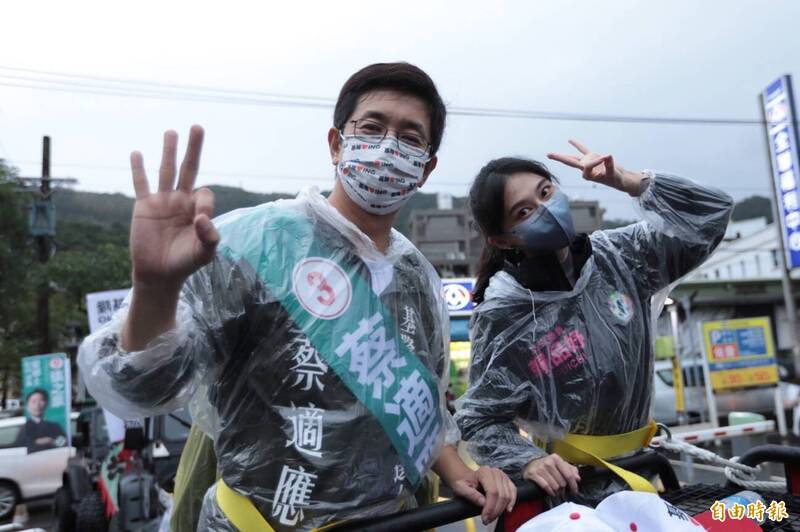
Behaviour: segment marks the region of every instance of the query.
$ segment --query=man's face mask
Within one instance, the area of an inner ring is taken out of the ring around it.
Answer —
[[[511,228],[510,233],[523,241],[527,250],[537,252],[551,252],[568,246],[572,243],[576,236],[570,209],[568,197],[557,188],[552,197],[547,201],[539,206],[533,214],[523,221]]]
[[[340,134],[342,141],[342,157],[337,166],[337,175],[341,181],[345,191],[351,199],[363,209],[373,214],[387,214],[397,211],[416,192],[423,177],[428,156],[414,156],[405,154],[399,150],[399,141],[390,135],[382,139],[376,137],[373,143],[354,136],[344,136]]]

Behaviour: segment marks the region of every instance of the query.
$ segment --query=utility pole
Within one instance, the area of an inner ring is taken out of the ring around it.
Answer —
[[[76,184],[78,180],[71,178],[52,178],[50,174],[50,136],[44,136],[42,156],[41,177],[17,177],[19,184],[28,189],[34,189],[38,187],[38,194],[32,205],[28,206],[29,214],[29,231],[35,242],[37,259],[42,264],[47,263],[53,251],[53,241],[55,234],[55,206],[52,200],[53,187]],[[40,341],[40,353],[50,353],[52,348],[49,330],[49,299],[50,291],[49,280],[45,277],[38,288],[37,317]]]
[[[45,278],[39,288],[37,311],[37,319],[41,344],[40,349],[41,353],[51,353],[51,346],[49,330],[49,280]],[[50,182],[50,138],[46,135],[43,139],[42,168],[40,191],[40,201],[45,202],[48,206],[52,204]],[[53,227],[52,234],[40,234],[35,236],[37,248],[37,259],[44,264],[49,260],[51,245],[51,240],[55,232]]]

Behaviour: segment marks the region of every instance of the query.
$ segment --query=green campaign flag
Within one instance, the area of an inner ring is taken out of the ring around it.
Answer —
[[[26,357],[22,358],[22,371],[23,397],[25,401],[25,414],[27,420],[21,436],[29,452],[36,452],[58,447],[71,446],[70,426],[71,384],[70,362],[67,356],[64,352]]]

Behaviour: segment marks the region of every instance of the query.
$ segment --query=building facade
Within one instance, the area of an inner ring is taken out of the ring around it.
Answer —
[[[679,329],[683,354],[688,357],[701,356],[702,350],[699,331],[699,323],[706,321],[767,316],[771,319],[775,343],[783,366],[791,369],[792,337],[789,318],[785,309],[781,275],[782,259],[778,240],[779,234],[774,224],[768,224],[764,217],[730,224],[725,238],[713,255],[701,266],[682,280],[671,292],[671,297],[679,307],[680,324]],[[659,333],[669,335],[668,321],[663,315],[659,321]],[[796,276],[792,275],[795,302],[800,295]]]

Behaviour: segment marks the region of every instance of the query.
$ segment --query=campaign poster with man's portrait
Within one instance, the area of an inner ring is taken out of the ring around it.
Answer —
[[[22,370],[23,396],[26,422],[18,437],[17,446],[26,447],[28,453],[32,453],[71,445],[70,425],[69,421],[71,398],[71,380],[69,359],[64,352],[26,357],[22,359]]]

